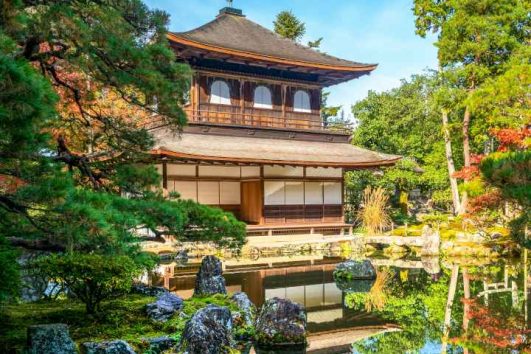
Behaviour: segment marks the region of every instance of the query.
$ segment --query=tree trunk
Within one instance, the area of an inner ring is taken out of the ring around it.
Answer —
[[[448,339],[450,331],[451,321],[451,313],[456,291],[459,272],[459,267],[456,263],[452,268],[451,278],[449,286],[447,301],[445,312],[443,334],[441,352],[442,354],[446,353],[447,349]]]
[[[468,169],[471,165],[470,144],[470,138],[469,134],[470,122],[471,115],[470,114],[470,110],[468,106],[466,106],[463,118],[463,126],[462,130],[463,138],[463,147],[464,167]],[[462,193],[461,204],[459,214],[463,214],[466,212],[468,201],[468,196],[466,191]]]
[[[448,126],[448,114],[446,110],[442,110],[442,115],[443,133],[444,137],[446,157],[451,189],[453,208],[454,214],[458,213],[460,209],[461,204],[459,194],[457,180],[453,177],[452,177],[455,172],[455,166],[453,158],[453,154],[452,150],[450,134]]]
[[[408,214],[408,193],[409,192],[401,190],[403,191],[399,191],[399,206],[402,213],[403,214],[407,216]]]
[[[462,130],[463,136],[463,146],[464,162],[464,166],[467,167],[471,167],[470,144],[469,130],[470,124],[470,111],[468,105],[465,109],[465,111],[463,119],[463,126]]]

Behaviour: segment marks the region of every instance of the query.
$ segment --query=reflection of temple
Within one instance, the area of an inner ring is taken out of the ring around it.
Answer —
[[[330,333],[337,337],[339,332],[351,332],[355,329],[366,335],[391,328],[374,316],[366,313],[351,310],[343,306],[344,298],[343,292],[337,288],[333,278],[333,272],[337,263],[343,260],[339,257],[307,256],[295,256],[287,263],[286,257],[268,258],[256,261],[243,261],[233,260],[224,262],[226,284],[229,293],[243,291],[247,293],[252,302],[259,306],[268,298],[276,297],[289,299],[305,306],[308,318],[308,330],[314,336],[318,335],[320,339],[326,341],[326,334]],[[164,276],[156,281],[159,285],[163,285],[184,298],[192,296],[195,283],[195,274],[200,266],[196,263],[185,267],[177,267],[173,264],[162,266],[161,272]],[[348,343],[343,344],[350,346],[354,333],[345,336]],[[318,345],[318,341],[314,341],[314,345]]]

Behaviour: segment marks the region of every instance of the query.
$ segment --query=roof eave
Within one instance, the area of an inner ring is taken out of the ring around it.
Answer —
[[[225,48],[205,43],[195,41],[181,37],[174,33],[168,33],[167,38],[171,41],[179,44],[196,48],[224,54],[232,55],[243,58],[266,61],[273,63],[311,68],[325,70],[349,73],[356,72],[363,72],[367,74],[371,72],[377,68],[378,64],[365,64],[357,66],[329,65],[331,64],[307,62],[285,58],[265,55],[256,53],[237,50],[229,48]]]
[[[180,159],[189,160],[193,160],[201,162],[219,162],[239,164],[279,165],[315,167],[327,167],[353,169],[378,168],[376,167],[392,166],[402,158],[401,156],[391,156],[387,159],[385,159],[374,161],[354,162],[350,163],[340,162],[327,162],[305,161],[272,160],[264,159],[237,158],[231,157],[217,157],[201,155],[176,152],[170,150],[163,147],[150,151],[151,155],[156,156]]]

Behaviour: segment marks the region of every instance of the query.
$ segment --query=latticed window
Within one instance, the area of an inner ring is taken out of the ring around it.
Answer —
[[[270,89],[264,86],[259,86],[255,88],[254,97],[254,107],[257,108],[267,109],[271,109],[273,108],[272,104],[272,100],[271,93]]]
[[[210,99],[210,103],[216,104],[229,105],[231,104],[230,94],[230,90],[228,85],[225,81],[219,80],[215,80],[211,86]]]
[[[305,91],[301,90],[297,90],[295,93],[294,98],[294,111],[296,112],[311,113],[310,97],[308,93]]]

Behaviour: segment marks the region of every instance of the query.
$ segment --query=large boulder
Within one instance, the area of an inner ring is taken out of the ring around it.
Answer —
[[[194,292],[194,296],[207,296],[215,294],[226,294],[225,280],[222,275],[222,268],[221,261],[214,256],[207,256],[202,261],[201,266],[197,274]]]
[[[46,324],[44,325],[35,325],[28,327],[27,332],[28,349],[27,352],[31,354],[73,354],[77,353],[75,344],[69,334],[68,326],[65,324]]]
[[[307,319],[304,307],[287,299],[275,298],[266,300],[261,309],[260,314],[256,322],[255,332],[255,340],[258,346],[267,347],[290,346],[306,346],[306,333]]]
[[[168,292],[164,292],[158,296],[156,301],[147,305],[146,309],[148,317],[155,321],[160,322],[165,322],[169,319],[178,311],[182,309],[183,305],[183,299],[172,293]]]
[[[239,308],[239,312],[233,312],[233,320],[241,320],[245,326],[253,326],[255,321],[256,313],[256,309],[255,305],[251,302],[246,293],[242,292],[237,292],[232,295],[231,300],[235,302]]]
[[[351,280],[372,280],[376,279],[376,269],[369,260],[357,261],[359,260],[348,260],[337,265],[334,274],[334,278],[345,278]]]
[[[132,348],[126,341],[120,340],[113,340],[115,341],[95,342],[89,342],[83,343],[83,352],[86,354],[137,354]]]
[[[196,312],[186,324],[182,335],[179,352],[186,354],[212,354],[225,353],[233,345],[231,333],[232,329],[232,319],[230,309],[214,305],[208,305],[208,306]]]

